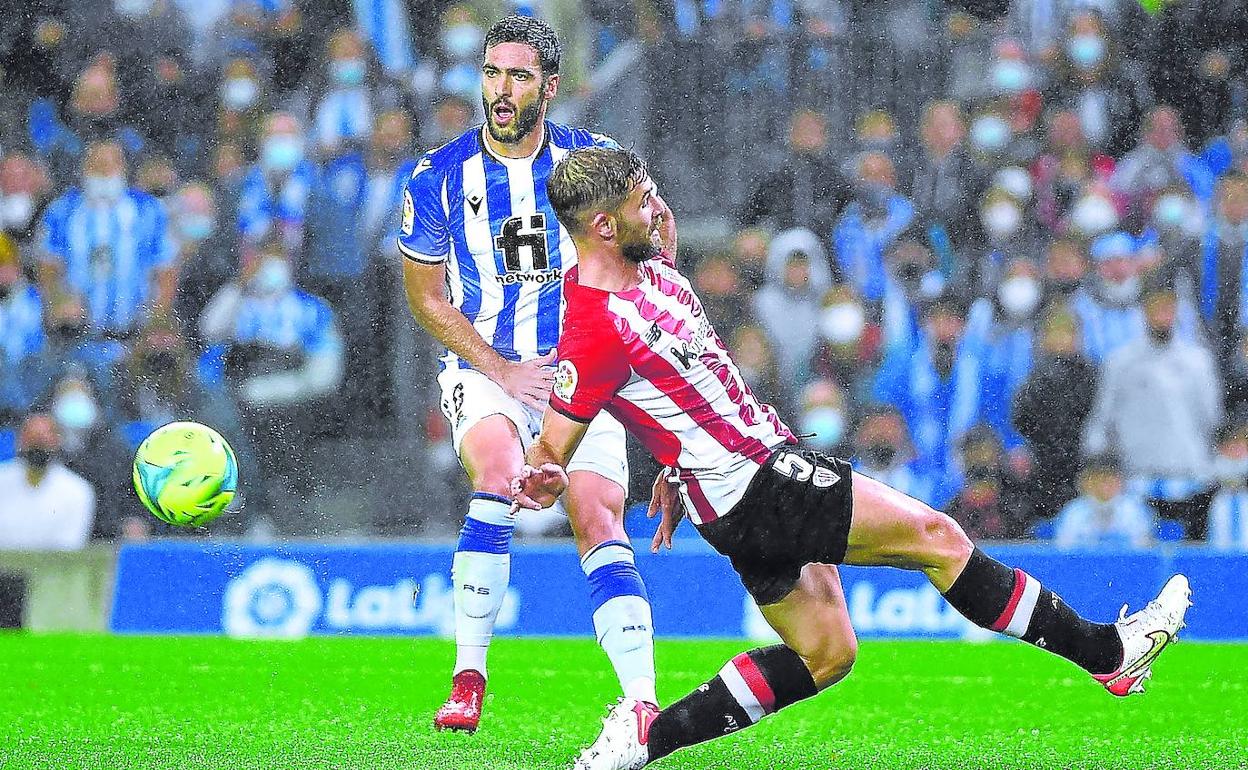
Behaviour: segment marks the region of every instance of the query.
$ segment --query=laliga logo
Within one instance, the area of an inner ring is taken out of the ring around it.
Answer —
[[[255,563],[228,584],[224,595],[222,625],[228,636],[282,638],[299,638],[307,635],[321,610],[323,597],[313,572],[306,566],[294,561],[266,558]]]
[[[324,590],[314,572],[305,564],[288,559],[266,558],[254,563],[227,584],[223,598],[222,626],[227,635],[236,637],[299,638],[307,636],[320,621],[323,632],[372,633],[434,633],[450,637],[454,630],[454,588],[443,574],[428,574],[421,582],[407,577],[385,585],[356,585],[340,576],[330,579]],[[498,631],[514,627],[518,617],[519,596],[512,587],[505,594],[496,624]]]
[[[873,635],[958,636],[971,641],[994,636],[991,632],[983,633],[953,609],[929,583],[912,588],[895,588],[879,591],[876,585],[866,580],[852,581],[848,589],[847,603],[853,627],[859,632]],[[750,639],[775,641],[779,639],[748,594],[744,600],[743,633]]]

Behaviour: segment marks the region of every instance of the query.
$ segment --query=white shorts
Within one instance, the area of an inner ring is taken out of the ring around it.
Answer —
[[[501,414],[516,425],[524,450],[528,449],[540,432],[543,414],[524,405],[506,394],[499,385],[478,371],[469,369],[459,370],[445,369],[437,378],[442,393],[441,410],[451,424],[453,446],[458,457],[463,438],[472,427],[488,416]],[[628,493],[628,469],[625,446],[625,430],[617,420],[603,411],[589,424],[587,433],[566,467],[567,472],[587,470],[616,482]]]

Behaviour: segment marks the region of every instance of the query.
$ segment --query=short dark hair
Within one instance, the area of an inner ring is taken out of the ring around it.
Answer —
[[[562,51],[562,46],[553,28],[540,19],[518,15],[510,15],[496,22],[488,31],[484,39],[483,51],[502,43],[520,43],[532,47],[538,55],[543,77],[559,73]]]
[[[590,209],[614,209],[626,198],[635,186],[643,181],[647,175],[645,163],[638,155],[627,149],[602,147],[586,147],[569,152],[552,170],[547,180],[547,195],[558,219],[566,228],[578,230],[583,226],[581,219]]]

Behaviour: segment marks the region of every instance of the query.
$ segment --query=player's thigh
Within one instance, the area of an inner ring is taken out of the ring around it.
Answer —
[[[834,684],[849,673],[857,654],[857,642],[837,568],[831,565],[809,564],[803,568],[795,588],[780,601],[760,608],[765,618],[786,644],[803,659],[820,689]]]
[[[882,566],[925,570],[942,591],[947,588],[939,578],[945,575],[950,583],[971,553],[973,545],[955,520],[925,504],[873,479],[855,473],[853,480],[853,511],[844,563],[853,565]]]
[[[441,408],[451,425],[453,445],[467,473],[474,490],[510,497],[510,481],[522,467],[527,434],[518,427],[527,425],[527,417],[521,405],[511,398],[494,382],[478,372],[446,370],[439,376],[438,381],[442,391]]]

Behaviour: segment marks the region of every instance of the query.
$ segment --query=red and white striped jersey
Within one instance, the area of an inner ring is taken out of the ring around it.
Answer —
[[[640,439],[660,463],[679,468],[687,514],[699,525],[724,515],[740,500],[751,478],[776,448],[797,440],[770,405],[760,403],[748,388],[687,280],[676,269],[655,259],[640,265],[640,283],[636,288],[614,293],[580,285],[576,267],[565,276],[566,309],[551,407],[571,419],[587,423],[604,408]]]

